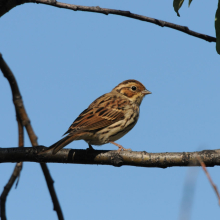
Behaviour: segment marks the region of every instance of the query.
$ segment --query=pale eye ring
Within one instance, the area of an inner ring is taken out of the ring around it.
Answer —
[[[136,86],[132,86],[131,89],[134,91],[137,89]]]

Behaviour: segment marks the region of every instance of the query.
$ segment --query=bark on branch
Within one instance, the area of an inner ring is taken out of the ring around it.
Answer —
[[[209,42],[216,42],[216,38],[208,35],[203,34],[190,30],[188,27],[179,25],[161,20],[152,18],[145,16],[137,14],[131,13],[130,11],[111,9],[106,8],[102,8],[98,6],[86,6],[76,5],[58,2],[55,0],[19,0],[21,1],[13,0],[0,0],[0,17],[6,13],[14,7],[15,7],[21,4],[28,3],[37,3],[44,4],[60,8],[63,8],[75,11],[85,11],[90,12],[99,13],[107,15],[111,14],[118,15],[131,18],[134,19],[152,23],[158,25],[162,27],[166,27],[180,31],[192,36],[205,40]]]
[[[1,54],[0,55],[0,68],[4,76],[8,81],[10,85],[12,91],[13,101],[16,111],[17,117],[20,121],[20,125],[25,127],[32,145],[32,146],[36,146],[38,145],[37,138],[32,127],[26,111],[23,102],[22,97],[20,93],[18,85],[14,76],[12,72],[7,64],[4,60]],[[54,182],[51,176],[48,168],[46,164],[44,163],[40,163],[41,168],[43,172],[53,204],[59,220],[63,220],[64,219],[60,205],[54,188],[53,183]],[[3,216],[5,220],[6,219],[5,210],[5,205],[6,198],[13,184],[13,181],[15,181],[15,177],[16,176],[12,175],[7,186],[3,191],[0,202],[2,200],[1,204],[4,209],[4,210],[0,210]],[[15,169],[13,173],[13,175],[16,171],[16,175],[19,175],[17,169]],[[19,144],[22,143],[23,139],[22,142],[19,138]],[[20,137],[20,132],[19,135]]]
[[[23,161],[45,163],[61,163],[84,164],[107,165],[120,166],[124,165],[144,167],[153,167],[164,168],[176,166],[202,166],[198,160],[198,156],[204,162],[207,167],[212,167],[220,164],[220,149],[214,150],[205,150],[196,152],[168,153],[150,153],[144,152],[126,151],[122,151],[118,155],[117,151],[101,150],[95,150],[85,149],[87,150],[64,149],[60,150],[57,154],[53,155],[50,151],[43,154],[37,154],[47,149],[46,147],[42,146],[36,146],[31,148],[30,147],[22,148],[0,148],[0,163],[13,162],[18,162]]]

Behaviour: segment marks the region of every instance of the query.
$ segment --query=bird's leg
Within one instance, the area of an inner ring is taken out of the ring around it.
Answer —
[[[125,150],[126,152],[126,150],[131,151],[131,149],[127,149],[120,145],[112,141],[109,142],[115,145],[119,148],[117,151],[117,153],[120,153],[121,150]]]
[[[94,150],[94,148],[89,144],[88,143],[89,147],[89,150]]]

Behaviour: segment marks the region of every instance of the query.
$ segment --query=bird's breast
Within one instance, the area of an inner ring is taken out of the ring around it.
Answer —
[[[137,123],[139,116],[139,107],[135,105],[136,106],[132,106],[132,108],[126,110],[125,117],[121,120],[120,120],[105,128],[104,128],[93,135],[93,138],[89,140],[89,143],[92,145],[100,145],[108,143],[110,141],[115,141],[119,139],[129,132],[135,125]]]

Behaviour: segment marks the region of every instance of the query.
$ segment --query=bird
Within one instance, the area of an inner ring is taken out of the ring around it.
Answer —
[[[118,148],[117,152],[120,153],[121,150],[129,150],[114,142],[121,138],[133,128],[137,122],[139,117],[139,108],[142,101],[145,96],[152,93],[144,87],[145,86],[140,82],[131,78],[130,80],[126,80],[117,85],[112,91],[101,96],[91,103],[88,108],[83,111],[75,120],[71,125],[64,135],[67,135],[60,140],[49,147],[45,152],[52,151],[52,154],[56,154],[60,150],[73,141],[78,140],[83,140],[87,142],[90,149],[93,149],[91,145],[101,145],[111,143],[117,146]]]

